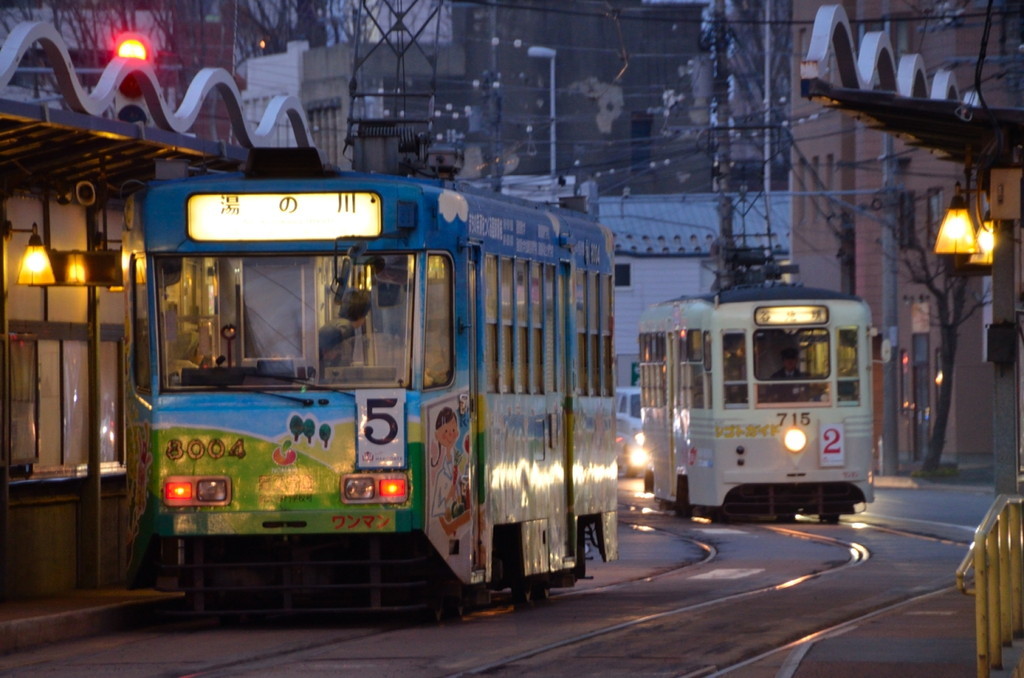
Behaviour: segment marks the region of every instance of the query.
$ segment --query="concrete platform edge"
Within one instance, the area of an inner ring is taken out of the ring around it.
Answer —
[[[98,603],[89,595],[77,605],[73,596],[69,607],[66,599],[60,599],[66,604],[52,611],[20,616],[4,608],[37,605],[44,610],[48,607],[47,601],[17,601],[10,603],[0,603],[0,655],[28,649],[35,646],[135,628],[149,623],[155,610],[177,597],[157,593],[105,592],[103,596],[113,596],[112,602]],[[119,595],[128,595],[128,599],[115,599]]]

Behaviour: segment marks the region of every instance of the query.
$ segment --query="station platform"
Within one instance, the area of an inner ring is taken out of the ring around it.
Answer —
[[[977,676],[974,598],[960,593],[954,585],[954,572],[950,572],[950,587],[918,599],[876,612],[873,616],[797,641],[784,649],[752,660],[733,670],[717,674],[753,678],[965,678]],[[58,597],[0,603],[0,655],[15,652],[34,646],[87,636],[137,628],[151,618],[154,606],[171,604],[176,596],[145,590],[110,589],[88,591],[80,590]],[[947,483],[921,482],[907,476],[878,480],[878,487],[945,487],[951,491],[962,490],[978,491],[986,485],[983,471],[976,481],[958,485],[956,478]],[[1003,650],[1003,668],[991,671],[993,678],[1024,676],[1024,645]]]

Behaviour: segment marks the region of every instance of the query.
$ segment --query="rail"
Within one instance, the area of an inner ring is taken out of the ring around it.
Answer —
[[[1024,534],[1022,530],[1022,508],[1024,497],[1016,495],[999,495],[976,530],[973,543],[956,571],[957,586],[962,593],[975,596],[975,616],[978,678],[987,678],[993,669],[1003,670],[1003,647],[1011,647],[1013,639],[1024,636],[1024,571],[1022,567],[1022,553],[1024,549]],[[974,568],[974,588],[968,586],[968,572]]]

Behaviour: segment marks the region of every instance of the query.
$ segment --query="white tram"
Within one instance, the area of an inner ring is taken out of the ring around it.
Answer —
[[[675,299],[647,308],[640,320],[641,379],[644,433],[653,458],[647,484],[661,504],[682,514],[722,518],[733,516],[774,516],[784,519],[806,513],[834,523],[841,514],[856,513],[873,499],[870,310],[858,297],[820,289],[781,285],[766,287],[734,288],[713,295]]]

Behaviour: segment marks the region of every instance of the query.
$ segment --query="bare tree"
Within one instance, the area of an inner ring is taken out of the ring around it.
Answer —
[[[936,402],[927,451],[921,467],[925,472],[938,470],[945,444],[954,388],[954,368],[958,349],[960,328],[977,312],[985,306],[988,300],[976,291],[976,279],[957,274],[949,257],[933,254],[929,245],[934,239],[933,226],[929,224],[926,237],[922,239],[911,229],[904,229],[900,249],[903,268],[909,281],[926,289],[931,297],[935,311],[931,322],[939,330],[939,368],[943,377],[937,387]]]

